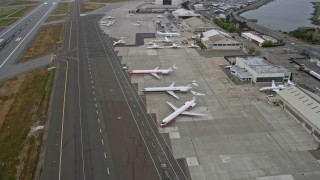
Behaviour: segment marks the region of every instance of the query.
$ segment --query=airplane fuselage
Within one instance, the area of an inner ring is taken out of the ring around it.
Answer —
[[[144,88],[143,91],[148,92],[154,92],[169,91],[175,91],[186,92],[192,89],[192,87],[178,86],[174,87],[154,87]]]
[[[197,104],[193,101],[187,101],[183,106],[179,108],[168,116],[162,120],[161,125],[159,126],[164,127],[166,125],[175,118],[182,113],[187,110],[191,107],[195,106]]]
[[[164,69],[160,70],[162,69],[158,70],[160,69],[156,70],[133,70],[129,73],[132,74],[153,74],[151,73],[160,74],[169,74],[167,73],[171,72],[170,70],[166,69]]]

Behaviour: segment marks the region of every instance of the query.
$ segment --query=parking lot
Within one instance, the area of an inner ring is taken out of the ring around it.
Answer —
[[[170,135],[168,141],[176,158],[186,158],[192,179],[202,180],[209,179],[253,179],[259,177],[283,175],[283,178],[291,178],[313,177],[315,171],[319,170],[320,166],[317,160],[307,151],[317,148],[318,144],[314,140],[294,119],[280,108],[267,103],[266,94],[259,91],[259,87],[252,83],[247,84],[235,85],[222,70],[221,66],[229,63],[222,56],[233,55],[237,53],[224,51],[212,56],[203,56],[199,50],[184,47],[177,49],[166,48],[162,49],[148,49],[146,43],[152,40],[162,38],[158,36],[154,38],[144,38],[145,45],[116,47],[115,49],[122,58],[122,63],[128,65],[128,71],[135,69],[153,69],[157,67],[165,69],[176,63],[177,69],[171,74],[163,76],[159,80],[149,75],[133,75],[130,82],[137,84],[138,90],[142,94],[141,90],[146,87],[167,86],[174,82],[178,85],[186,85],[194,79],[200,85],[193,90],[207,95],[197,97],[196,106],[189,111],[203,113],[207,116],[199,118],[179,116],[165,128],[159,128],[159,132]],[[128,5],[110,11],[107,15],[114,16],[117,22],[110,27],[101,27],[109,36],[117,39],[121,37],[126,41],[126,45],[134,45],[136,41],[136,33],[156,33],[156,27],[153,20],[157,14],[128,14]],[[159,125],[161,120],[172,112],[166,101],[170,102],[179,107],[192,98],[192,93],[176,93],[180,97],[179,101],[166,93],[146,93],[147,112],[156,114],[156,120]],[[191,35],[183,32],[181,37],[177,40],[187,39]],[[278,54],[270,54],[270,59],[277,61]],[[132,22],[141,21],[142,27],[135,27]],[[162,21],[168,21],[163,16]]]

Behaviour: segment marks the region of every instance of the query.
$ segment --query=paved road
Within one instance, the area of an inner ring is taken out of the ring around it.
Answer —
[[[157,132],[158,126],[152,117],[146,113],[145,104],[136,91],[127,73],[122,71],[120,62],[114,51],[110,41],[101,31],[96,23],[100,17],[94,15],[79,17],[79,4],[77,0],[73,5],[71,20],[67,23],[63,45],[63,51],[58,53],[57,60],[58,70],[56,78],[52,104],[49,115],[49,131],[46,148],[45,162],[42,170],[41,179],[147,179],[188,179],[180,164],[175,160],[169,147],[164,140],[163,136]]]
[[[57,6],[55,0],[53,0],[46,2],[42,3],[38,6],[31,12],[12,25],[0,32],[0,71],[7,71],[7,68],[12,65],[24,50],[34,37],[44,21],[47,17],[53,10]]]

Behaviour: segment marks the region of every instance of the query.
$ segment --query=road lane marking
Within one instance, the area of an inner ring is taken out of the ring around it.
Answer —
[[[102,132],[101,127],[99,130],[101,134]]]
[[[107,168],[107,173],[110,174],[109,168]]]
[[[94,101],[96,101],[96,98],[94,98]]]
[[[63,138],[64,128],[65,112],[65,107],[66,97],[66,93],[68,77],[68,67],[69,69],[68,64],[69,64],[68,61],[65,61],[67,64],[65,78],[64,90],[63,107],[62,115],[61,130],[60,146],[60,150],[59,165],[59,174],[58,179],[60,180],[61,178],[61,168],[62,154],[62,150]]]
[[[29,32],[23,39],[15,48],[3,62],[0,66],[0,68],[4,65],[15,52],[23,42],[26,38],[27,37],[33,32],[34,32],[34,30],[42,20],[50,11],[49,9],[45,15],[44,13],[44,15],[34,26]],[[0,36],[1,37],[3,34]]]
[[[105,160],[107,158],[106,153],[105,151],[104,154]]]
[[[15,41],[17,42],[21,40],[21,37],[18,37]]]
[[[97,122],[100,123],[100,119],[98,117]]]
[[[98,113],[100,112],[96,111],[97,114],[100,114]]]
[[[155,148],[153,141],[151,144],[152,144],[153,148]]]
[[[158,158],[161,163],[161,159],[159,155],[158,154]]]
[[[102,145],[104,145],[104,142],[102,138],[101,141]]]

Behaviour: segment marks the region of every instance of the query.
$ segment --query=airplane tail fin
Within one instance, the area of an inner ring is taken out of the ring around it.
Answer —
[[[191,83],[190,81],[190,84],[188,86],[194,85],[192,86],[198,86],[198,85],[194,79]]]
[[[287,84],[290,85],[294,86],[295,85],[292,81],[288,80]]]
[[[170,71],[174,71],[172,70],[177,69],[176,65],[175,64],[170,67],[169,68]]]
[[[207,94],[200,93],[193,91],[191,91],[195,98],[195,96],[203,96]]]
[[[272,88],[276,88],[275,82],[276,81],[272,80]]]

